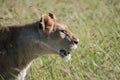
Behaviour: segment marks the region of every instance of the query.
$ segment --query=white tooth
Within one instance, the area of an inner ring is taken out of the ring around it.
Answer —
[[[73,50],[75,50],[77,47],[78,46],[74,44],[71,48]]]
[[[69,54],[62,59],[66,62],[67,62],[71,60],[71,54]]]

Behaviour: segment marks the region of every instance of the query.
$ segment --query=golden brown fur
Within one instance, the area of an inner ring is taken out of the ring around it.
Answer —
[[[57,21],[55,16],[53,14],[49,13],[49,15],[45,15],[41,17],[40,21],[35,22],[33,23],[22,25],[16,25],[0,27],[0,80],[24,80],[24,78],[26,74],[27,69],[30,67],[30,64],[34,58],[35,60],[36,58],[45,54],[47,54],[54,53],[59,55],[62,57],[66,56],[74,47],[78,43],[78,39],[71,33],[67,27],[67,26],[61,24]]]

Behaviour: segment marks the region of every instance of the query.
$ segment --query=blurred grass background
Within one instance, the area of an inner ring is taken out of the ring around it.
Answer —
[[[54,13],[61,22],[69,26],[70,30],[76,34],[79,37],[80,41],[79,45],[77,50],[72,52],[72,61],[67,63],[62,60],[59,56],[53,55],[48,56],[44,56],[34,61],[33,64],[30,69],[27,76],[27,80],[120,80],[120,0],[0,0],[0,25],[4,25],[19,24],[33,22],[40,19],[41,15],[46,14],[50,12]]]

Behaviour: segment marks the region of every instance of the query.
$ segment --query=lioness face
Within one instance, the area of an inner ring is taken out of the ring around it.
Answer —
[[[44,16],[42,20],[41,21],[42,23],[40,24],[45,24],[42,26],[44,26],[43,29],[44,30],[48,40],[47,41],[48,45],[55,51],[55,53],[59,54],[60,56],[64,58],[66,57],[70,59],[70,52],[71,50],[75,50],[77,47],[77,45],[79,41],[79,39],[74,36],[72,32],[70,32],[67,26],[62,24],[57,21],[55,16],[53,14],[49,13],[49,16]],[[43,23],[43,19],[44,19],[44,23]]]

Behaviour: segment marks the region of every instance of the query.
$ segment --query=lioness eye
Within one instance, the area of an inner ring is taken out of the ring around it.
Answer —
[[[64,33],[66,31],[63,30],[59,30]]]

